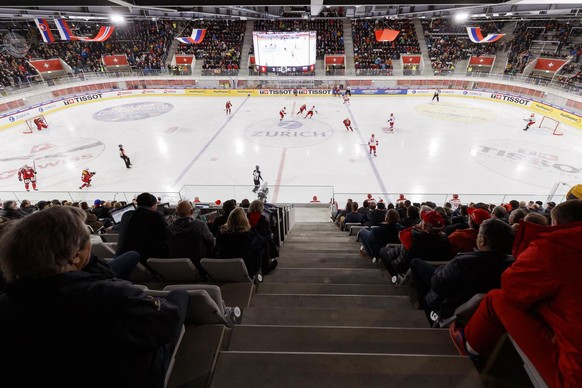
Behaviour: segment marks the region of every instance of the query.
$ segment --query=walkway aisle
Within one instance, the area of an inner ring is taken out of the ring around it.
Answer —
[[[244,314],[242,324],[235,327],[225,341],[214,371],[212,387],[446,387],[482,387],[477,371],[469,359],[458,356],[446,330],[430,329],[422,312],[413,309],[403,289],[390,285],[389,280],[376,266],[361,259],[358,254],[358,244],[330,223],[297,223],[280,251],[279,267],[265,278]]]

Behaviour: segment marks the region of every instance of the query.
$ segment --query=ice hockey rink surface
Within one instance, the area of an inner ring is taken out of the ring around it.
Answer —
[[[561,137],[553,135],[551,130],[537,127],[541,119],[528,131],[522,131],[531,111],[511,105],[478,99],[441,96],[440,102],[431,103],[430,97],[352,96],[349,106],[337,97],[231,97],[232,115],[225,115],[226,97],[137,97],[90,103],[47,114],[49,128],[23,135],[24,126],[16,126],[2,131],[2,154],[0,161],[0,198],[6,199],[6,192],[23,191],[23,185],[16,177],[17,168],[34,161],[38,172],[39,193],[24,193],[24,197],[68,198],[64,192],[79,192],[81,170],[87,167],[96,172],[92,186],[75,197],[89,199],[121,192],[177,192],[186,185],[195,185],[186,191],[187,196],[199,195],[202,201],[213,201],[221,197],[253,198],[252,172],[257,164],[270,188],[269,201],[309,202],[314,194],[323,202],[328,202],[332,186],[338,201],[359,193],[368,193],[391,200],[399,192],[411,198],[426,198],[428,193],[469,195],[506,194],[536,194],[543,200],[559,182],[579,183],[582,179],[582,131],[560,124]],[[379,142],[377,158],[369,154],[367,142],[373,132]],[[296,114],[302,104],[315,107],[317,113],[310,119]],[[118,152],[118,143],[123,145],[134,166],[127,170]],[[396,118],[395,130],[390,133],[387,121],[392,112]],[[354,131],[347,131],[341,122],[350,117]],[[279,112],[285,106],[287,113],[283,121],[279,121]],[[237,186],[235,192],[216,188],[224,186]]]

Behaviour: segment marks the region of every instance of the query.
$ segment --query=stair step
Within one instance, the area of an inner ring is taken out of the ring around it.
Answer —
[[[226,351],[220,353],[211,387],[338,387],[418,387],[425,386],[434,388],[447,387],[483,387],[478,374],[469,358],[458,356],[437,356],[346,354],[318,353],[244,352]]]
[[[359,258],[358,253],[359,248],[355,247],[357,249],[344,252],[325,253],[315,252],[297,252],[290,250],[288,251],[283,248],[279,252],[281,260],[290,260],[300,262],[300,261],[311,262],[322,260],[326,262],[330,262],[335,261],[339,262],[358,261],[354,259],[359,259],[359,261],[364,261]]]
[[[300,283],[323,284],[372,284],[387,285],[392,284],[387,274],[386,277],[382,277],[378,271],[378,275],[372,277],[368,276],[349,275],[331,276],[316,276],[286,275],[288,274],[280,275],[278,274],[286,270],[283,268],[281,269],[277,269],[269,275],[264,277],[264,284],[273,283]]]
[[[270,294],[257,294],[252,298],[250,306],[263,308],[270,307],[307,308],[368,309],[384,309],[392,311],[409,311],[412,307],[408,297],[406,296],[380,296],[372,295],[356,296],[334,295],[304,295],[280,294],[276,295]]]
[[[377,268],[372,267],[365,268],[290,268],[281,268],[277,267],[272,276],[282,277],[285,276],[350,276],[361,277],[382,278],[382,272]],[[272,277],[269,274],[265,279]],[[361,258],[359,260],[365,263]]]
[[[315,268],[342,268],[346,269],[351,268],[359,268],[364,269],[375,268],[375,265],[368,261],[359,259],[344,260],[346,259],[337,260],[325,259],[313,260],[280,258],[279,263],[277,268],[281,269],[286,268],[284,269]]]
[[[277,283],[264,283],[259,286],[257,295],[266,294],[317,294],[321,295],[325,294],[336,295],[406,295],[406,288],[392,285],[356,284],[309,284]]]
[[[396,354],[436,355],[459,355],[451,340],[447,330],[439,329],[381,328],[318,327],[274,326],[258,326],[238,325],[233,330],[228,347],[228,351],[271,351],[306,352],[363,353]]]
[[[311,308],[261,307],[248,307],[241,322],[246,325],[272,325],[295,326],[334,326],[367,327],[391,327],[424,328],[428,327],[428,322],[424,312],[411,309],[404,311],[387,311],[383,309],[377,309]]]

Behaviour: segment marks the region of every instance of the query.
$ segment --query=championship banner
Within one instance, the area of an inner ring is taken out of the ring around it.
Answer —
[[[90,38],[78,36],[74,36],[67,23],[65,19],[54,19],[57,29],[59,32],[61,40],[70,41],[96,42],[103,42],[109,39],[112,35],[114,31],[115,27],[111,26],[102,26],[97,34],[94,38]]]
[[[505,34],[489,34],[484,38],[481,31],[481,27],[466,27],[470,40],[474,43],[491,43],[495,42],[505,36]]]
[[[375,36],[377,41],[382,42],[391,42],[395,40],[398,35],[400,31],[388,29],[385,29],[381,30],[375,30]]]
[[[34,20],[40,32],[42,38],[45,43],[52,43],[56,40],[55,39],[46,20],[42,18],[35,18]]]
[[[192,37],[176,37],[177,40],[182,43],[187,44],[198,44],[202,42],[204,38],[206,33],[206,29],[193,29],[191,36]]]

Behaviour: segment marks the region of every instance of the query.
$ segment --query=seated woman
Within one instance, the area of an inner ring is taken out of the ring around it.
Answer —
[[[267,266],[269,262],[268,249],[266,239],[261,236],[256,232],[251,230],[251,226],[243,208],[237,207],[229,214],[226,224],[222,225],[216,238],[215,253],[217,258],[242,258],[246,265],[249,276],[254,277],[262,267]]]
[[[3,229],[0,239],[0,267],[7,281],[6,290],[0,294],[0,364],[3,370],[2,380],[5,386],[32,387],[163,387],[165,375],[182,328],[188,305],[188,295],[183,290],[171,293],[165,300],[150,297],[127,281],[107,278],[100,274],[81,271],[89,260],[91,246],[89,234],[85,225],[85,212],[75,207],[56,206],[12,222]]]

